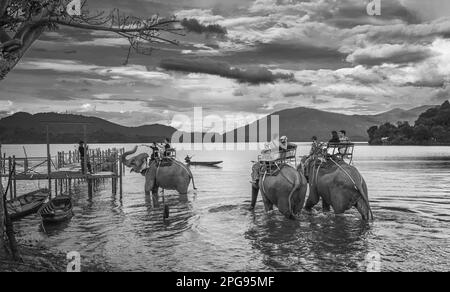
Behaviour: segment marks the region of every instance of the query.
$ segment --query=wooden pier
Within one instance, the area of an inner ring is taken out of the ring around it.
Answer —
[[[113,195],[120,194],[121,199],[123,195],[123,184],[124,166],[120,158],[125,151],[124,149],[110,149],[106,150],[96,149],[90,149],[86,151],[86,159],[82,159],[78,151],[60,152],[55,156],[50,156],[50,144],[47,148],[47,157],[18,157],[14,156],[6,157],[5,153],[2,154],[1,143],[0,146],[0,178],[9,178],[11,175],[11,186],[9,196],[11,200],[18,196],[17,191],[17,184],[22,181],[47,181],[47,188],[50,192],[50,196],[57,196],[61,194],[70,194],[72,188],[75,183],[87,183],[89,197],[93,194],[100,184],[110,180]]]

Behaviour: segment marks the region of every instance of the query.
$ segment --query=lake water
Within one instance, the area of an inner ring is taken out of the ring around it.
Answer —
[[[369,252],[378,252],[381,256],[381,271],[450,271],[450,147],[379,147],[360,145],[355,149],[355,165],[367,180],[375,221],[369,224],[362,222],[356,210],[351,210],[344,216],[322,213],[319,206],[314,214],[302,214],[299,221],[288,221],[276,211],[266,214],[261,200],[254,212],[248,211],[251,193],[249,182],[251,163],[257,156],[257,151],[180,151],[178,157],[183,158],[187,153],[195,155],[194,160],[224,160],[222,168],[192,167],[198,189],[196,194],[191,190],[187,197],[181,197],[172,192],[166,192],[171,211],[171,217],[164,223],[161,210],[152,209],[151,203],[144,195],[144,176],[127,173],[124,179],[124,196],[122,201],[111,195],[111,186],[107,182],[92,198],[88,198],[86,184],[77,185],[74,190],[75,216],[71,222],[43,231],[36,215],[16,223],[20,241],[37,241],[42,245],[60,252],[79,251],[84,259],[114,271],[365,271],[367,264],[365,258]],[[30,145],[25,147],[29,156],[45,156],[45,145]],[[22,146],[2,145],[9,155],[23,156]],[[18,183],[18,191],[23,193],[38,188],[37,182]],[[74,150],[72,145],[54,145],[51,151]],[[91,148],[125,147],[130,150],[134,145],[91,145]],[[308,144],[300,144],[299,153],[308,153]]]

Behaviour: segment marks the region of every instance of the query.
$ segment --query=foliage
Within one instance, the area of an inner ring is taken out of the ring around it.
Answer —
[[[373,126],[367,131],[369,135],[369,143],[372,145],[380,145],[385,143],[395,145],[421,145],[444,144],[450,144],[450,102],[447,101],[440,106],[428,110],[420,115],[414,126],[412,126],[407,122],[400,122],[396,125],[394,125],[387,123],[380,126]]]
[[[81,10],[73,13],[67,6],[72,0],[0,0],[0,80],[6,76],[17,64],[24,54],[41,35],[45,30],[56,30],[62,27],[70,27],[83,30],[99,31],[116,34],[128,40],[130,45],[126,63],[132,50],[144,54],[149,54],[158,45],[162,43],[177,44],[175,40],[168,39],[168,34],[177,34],[182,29],[177,27],[175,18],[165,19],[161,18],[157,15],[146,18],[141,18],[125,14],[117,9],[113,9],[109,12],[101,11],[94,13],[87,8],[88,0],[81,0]]]

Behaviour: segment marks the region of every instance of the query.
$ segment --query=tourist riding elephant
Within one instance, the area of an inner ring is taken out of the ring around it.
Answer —
[[[316,158],[310,161],[309,165],[299,166],[299,170],[307,169],[308,179],[310,186],[310,193],[305,206],[306,210],[310,211],[319,201],[321,197],[324,211],[330,211],[331,206],[336,214],[341,214],[355,206],[364,220],[373,219],[373,214],[370,205],[368,195],[368,189],[365,180],[357,169],[341,160],[330,158]]]
[[[137,147],[129,152],[124,153],[122,160],[125,165],[132,168],[132,171],[142,174],[146,178],[145,187],[145,193],[148,197],[152,192],[153,202],[155,207],[159,206],[158,200],[159,194],[158,192],[160,187],[164,190],[174,190],[183,195],[187,194],[191,180],[192,180],[194,189],[196,189],[194,179],[192,173],[188,167],[182,163],[172,158],[164,158],[163,161],[159,160],[152,160],[147,168],[145,168],[149,155],[141,154],[126,161],[127,156],[136,152]]]
[[[273,205],[277,206],[279,211],[288,219],[295,219],[297,215],[299,215],[304,205],[307,191],[307,182],[303,174],[299,172],[289,165],[281,165],[278,174],[272,175],[266,175],[261,172],[261,164],[258,162],[253,165],[252,170],[252,194],[251,211],[255,207],[259,191],[261,191],[266,212],[273,210]]]

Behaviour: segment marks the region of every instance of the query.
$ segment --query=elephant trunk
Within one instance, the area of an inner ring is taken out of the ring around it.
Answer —
[[[130,167],[132,167],[131,162],[131,160],[127,160],[127,156],[132,155],[130,154],[135,154],[137,152],[138,146],[136,146],[133,150],[125,152],[121,157],[122,162],[125,166]]]

